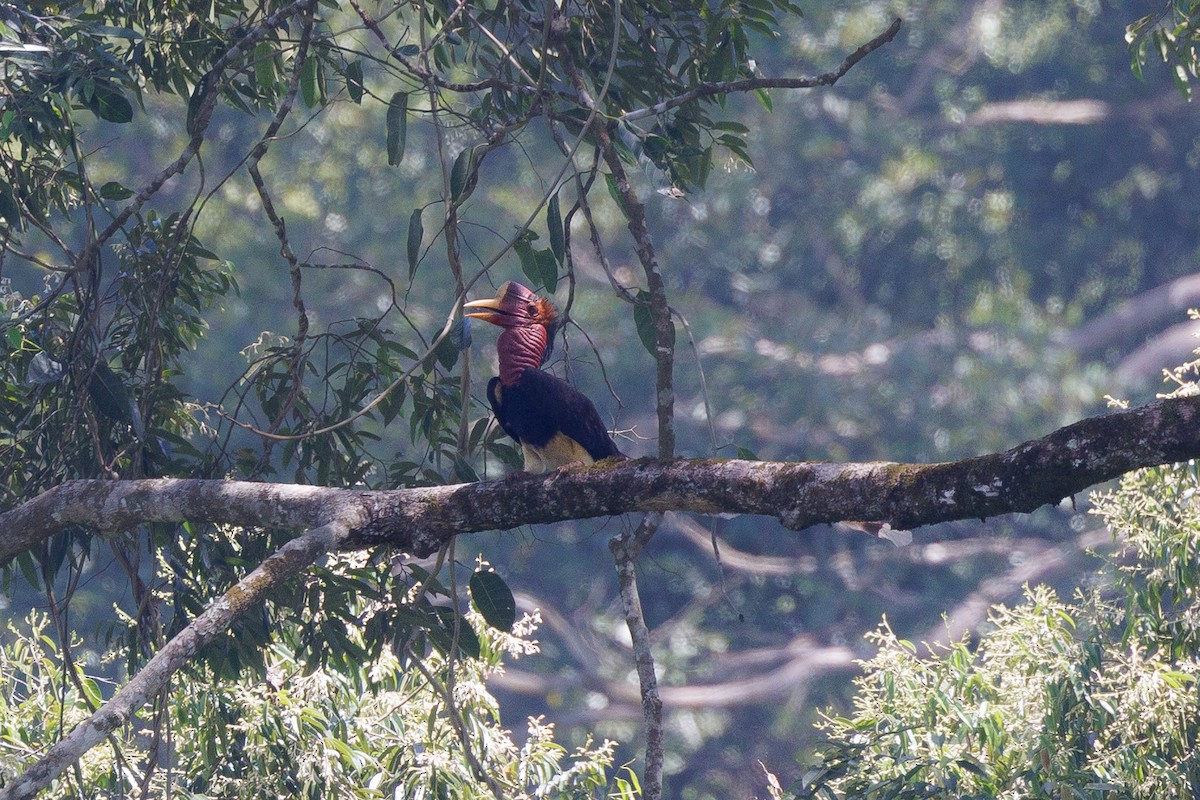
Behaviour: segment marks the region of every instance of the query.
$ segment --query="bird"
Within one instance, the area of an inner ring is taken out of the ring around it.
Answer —
[[[554,334],[562,323],[553,304],[516,281],[502,283],[497,297],[464,303],[464,316],[481,319],[503,328],[497,340],[499,376],[489,379],[486,391],[491,408],[502,430],[521,446],[526,473],[541,474],[575,463],[589,465],[606,458],[626,458],[611,437],[593,402],[569,383],[541,369],[551,355]]]

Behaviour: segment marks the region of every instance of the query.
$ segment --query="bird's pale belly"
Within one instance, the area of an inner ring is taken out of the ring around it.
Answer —
[[[576,463],[584,465],[591,465],[595,461],[583,446],[566,435],[560,433],[554,435],[548,442],[541,446],[536,446],[527,441],[521,441],[524,458],[525,471],[534,474],[542,474],[569,464]]]

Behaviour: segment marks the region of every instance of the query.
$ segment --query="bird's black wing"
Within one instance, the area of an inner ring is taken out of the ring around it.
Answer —
[[[563,434],[581,445],[594,460],[623,455],[611,438],[594,404],[584,395],[564,380],[537,369],[526,369],[514,386],[502,387],[500,409],[497,414],[502,426],[514,438],[538,447],[545,445],[557,434]],[[489,385],[489,398],[493,395]]]
[[[488,381],[486,392],[490,405],[498,423],[504,432],[517,443],[521,443],[521,437],[509,419],[509,415],[504,402],[504,390],[498,377],[493,377]]]

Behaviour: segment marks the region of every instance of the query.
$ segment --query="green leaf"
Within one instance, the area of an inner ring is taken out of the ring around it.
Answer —
[[[30,586],[36,588],[40,587],[42,584],[38,568],[34,561],[31,551],[26,551],[17,556],[16,560],[23,577]]]
[[[554,255],[549,248],[534,249],[532,245],[533,241],[539,238],[537,233],[527,229],[523,231],[513,245],[514,250],[520,259],[523,272],[536,287],[543,287],[550,293],[556,292],[558,277],[558,262]]]
[[[732,134],[724,134],[717,139],[721,144],[748,167],[753,168],[753,163],[742,138]]]
[[[318,62],[317,77],[317,87],[318,93],[317,95],[319,103],[323,105],[327,102],[328,94],[326,84],[326,71]]]
[[[219,256],[215,253],[202,246],[199,242],[193,239],[189,241],[185,248],[185,252],[190,255],[209,260],[220,260]]]
[[[560,209],[558,192],[557,192],[548,200],[547,213],[547,226],[551,249],[555,258],[559,264],[565,264],[565,233]]]
[[[451,331],[436,347],[434,355],[439,363],[447,370],[452,369],[457,362],[461,351],[455,344],[454,337]],[[458,320],[455,324],[460,325],[463,320]]]
[[[318,66],[318,59],[310,54],[301,68],[300,87],[302,99],[307,107],[312,108],[317,105],[319,95],[317,74]]]
[[[604,175],[606,186],[610,195],[627,220],[629,215],[628,215],[623,198],[618,187],[616,176],[611,173],[605,173]]]
[[[762,107],[769,112],[773,112],[773,102],[767,89],[757,89],[755,93]]]
[[[464,317],[455,321],[448,332],[448,338],[455,347],[460,351],[465,351],[470,348],[472,341],[471,326],[470,328],[471,319],[468,317]]]
[[[109,181],[102,185],[99,190],[100,197],[104,199],[117,201],[127,199],[133,196],[134,192],[116,181]]]
[[[710,147],[705,149],[693,158],[689,158],[686,163],[688,170],[690,174],[689,178],[692,184],[699,188],[703,188],[711,170],[712,160],[712,148]]]
[[[105,81],[96,81],[92,95],[87,104],[90,110],[98,117],[106,121],[121,124],[130,122],[133,117],[133,108],[131,103],[117,87]]]
[[[0,187],[0,218],[7,220],[9,224],[15,226],[21,230],[25,230],[25,219],[12,194],[3,187]]]
[[[521,263],[523,274],[536,286],[543,286],[543,270],[537,254],[532,245],[533,241],[539,238],[537,233],[527,229],[514,241],[513,248]]]
[[[473,164],[473,150],[469,148],[463,150],[457,157],[452,167],[450,181],[451,201],[460,202],[468,197],[473,189],[473,184],[470,180],[470,175]]]
[[[103,696],[101,691],[95,680],[89,677],[85,677],[80,681],[80,685],[90,705],[97,708],[103,704]]]
[[[259,42],[254,48],[254,71],[257,84],[264,93],[270,94],[274,92],[276,79],[274,56],[274,49],[271,43],[265,40]]]
[[[657,358],[657,341],[653,317],[650,306],[650,294],[644,290],[639,290],[636,298],[638,302],[634,307],[634,318],[636,330],[643,345],[650,354]],[[673,348],[675,344],[675,327],[672,319],[669,338],[669,345]]]
[[[384,397],[379,406],[380,412],[384,425],[390,424],[396,417],[402,409],[406,396],[405,388],[404,384],[400,384],[388,394]]]
[[[745,134],[749,133],[749,128],[745,125],[738,122],[728,120],[715,122],[712,126],[714,130],[727,131],[739,134]]]
[[[480,642],[476,633],[466,619],[454,609],[446,607],[436,607],[434,611],[442,627],[431,629],[431,641],[444,652],[449,652],[453,640],[456,618],[458,626],[458,649],[461,654],[471,658],[479,658],[481,650]]]
[[[491,627],[507,632],[511,631],[516,619],[516,609],[514,596],[504,580],[495,571],[476,571],[469,580],[469,590],[475,607]]]
[[[409,222],[407,238],[407,258],[409,270],[409,280],[412,281],[417,270],[423,235],[422,208],[418,207],[412,212]]]
[[[102,359],[97,362],[89,384],[89,393],[99,411],[105,416],[117,421],[129,423],[133,423],[133,398],[120,376]]]
[[[1177,88],[1186,101],[1190,102],[1191,98],[1191,89],[1186,68],[1181,64],[1176,64],[1172,72]]]
[[[105,25],[97,25],[91,29],[96,33],[111,37],[128,39],[132,41],[140,41],[144,39],[143,35],[130,28]]]
[[[401,163],[404,153],[406,142],[408,92],[395,92],[391,98],[386,117],[386,134],[388,166],[396,166]]]
[[[15,326],[5,329],[5,336],[10,348],[16,350],[20,349],[23,339],[23,335],[21,329]]]
[[[453,475],[455,480],[462,483],[473,483],[479,480],[478,474],[472,466],[464,458],[456,453],[453,458]]]
[[[554,293],[557,287],[558,275],[558,261],[551,250],[551,248],[535,250],[534,257],[537,280],[549,293]]]
[[[346,65],[345,76],[348,94],[352,101],[357,104],[360,103],[364,95],[365,89],[363,68],[361,60],[356,60]]]

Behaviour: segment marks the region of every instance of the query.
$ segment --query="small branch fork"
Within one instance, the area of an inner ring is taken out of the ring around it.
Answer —
[[[630,180],[609,129],[609,121],[596,115],[602,104],[592,98],[582,74],[573,61],[570,47],[562,46],[558,56],[581,104],[591,112],[589,127],[601,157],[612,175],[646,280],[648,303],[654,330],[656,373],[655,393],[658,428],[658,457],[668,459],[675,455],[674,401],[675,397],[673,379],[675,331],[665,283],[646,218],[646,211]],[[649,515],[643,519],[636,532],[627,531],[610,542],[618,573],[622,603],[634,646],[647,730],[646,766],[642,784],[647,800],[660,798],[663,755],[662,701],[656,679],[648,635],[637,588],[635,558],[658,527],[658,515]],[[902,23],[897,18],[886,30],[850,54],[836,70],[813,78],[783,79],[756,78],[737,81],[705,83],[651,107],[623,114],[619,119],[626,122],[659,115],[700,98],[770,88],[807,88],[833,85],[865,57],[894,38]],[[614,4],[614,16],[619,19],[620,3]],[[560,29],[552,21],[551,30]],[[597,250],[603,262],[603,251]]]
[[[592,96],[582,75],[573,61],[569,47],[561,47],[560,59],[579,97],[589,112],[589,126],[596,139],[601,156],[616,179],[630,232],[649,287],[651,313],[655,331],[656,392],[659,456],[668,460],[675,455],[673,367],[674,361],[674,331],[666,296],[666,286],[654,249],[653,241],[646,223],[645,210],[628,179],[605,122],[599,115],[600,104]],[[641,691],[646,732],[646,763],[642,780],[645,800],[659,800],[662,790],[662,773],[665,750],[661,700],[651,646],[636,580],[636,558],[658,528],[662,514],[646,514],[633,532],[626,530],[609,542],[616,568],[623,610],[631,636]],[[620,3],[616,1],[613,8],[614,19],[620,22]],[[614,55],[620,25],[615,25],[613,39]],[[586,202],[586,195],[581,193],[581,202]],[[550,29],[557,28],[552,19]]]

